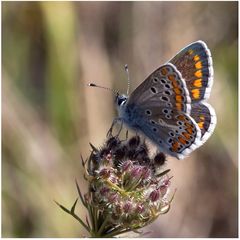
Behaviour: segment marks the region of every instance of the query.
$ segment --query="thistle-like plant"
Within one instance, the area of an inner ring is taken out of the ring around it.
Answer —
[[[139,230],[149,224],[156,220],[159,215],[167,213],[169,211],[173,196],[169,200],[168,196],[170,183],[171,178],[167,175],[170,170],[162,170],[167,157],[162,153],[158,153],[151,157],[147,146],[139,136],[135,136],[129,139],[120,140],[118,136],[114,136],[110,135],[103,146],[99,149],[90,144],[92,149],[90,156],[85,162],[82,158],[82,164],[85,170],[85,178],[88,183],[89,188],[87,193],[82,196],[78,183],[76,182],[79,197],[83,205],[88,210],[88,216],[85,222],[75,213],[75,209],[78,198],[74,203],[70,210],[57,203],[63,210],[74,217],[89,233],[90,237],[113,237],[125,233],[133,231],[140,234]]]

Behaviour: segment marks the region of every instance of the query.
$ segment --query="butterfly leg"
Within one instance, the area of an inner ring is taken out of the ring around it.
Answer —
[[[115,118],[113,121],[111,126],[107,133],[107,137],[112,137],[113,136],[112,131],[113,133],[113,128],[116,123],[121,122],[121,125],[120,130],[119,130],[117,135],[115,136],[119,136],[120,133],[122,129],[123,122],[121,118]]]
[[[118,121],[122,122],[120,124],[120,128],[116,136],[118,137],[120,134],[122,130],[123,124],[123,122],[121,118],[119,118]]]
[[[128,138],[128,130],[126,130],[126,141]]]

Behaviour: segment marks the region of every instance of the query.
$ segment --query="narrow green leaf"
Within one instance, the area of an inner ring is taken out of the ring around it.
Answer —
[[[62,205],[58,203],[58,202],[54,200],[55,203],[64,211],[68,213],[70,213],[70,211]]]
[[[98,152],[98,149],[90,143],[89,143],[93,151]]]
[[[87,205],[83,197],[78,184],[76,178],[75,181],[78,193],[81,200],[81,201],[86,208],[87,206]]]
[[[76,205],[78,200],[78,198],[77,198],[74,203],[71,209],[71,213],[74,214]]]
[[[168,169],[164,171],[159,174],[156,175],[156,177],[160,177],[163,176],[169,172],[170,172],[170,169]]]

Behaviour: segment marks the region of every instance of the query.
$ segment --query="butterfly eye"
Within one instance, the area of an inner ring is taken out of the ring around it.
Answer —
[[[124,104],[126,101],[128,99],[124,96],[117,96],[117,102],[118,106],[120,106]]]

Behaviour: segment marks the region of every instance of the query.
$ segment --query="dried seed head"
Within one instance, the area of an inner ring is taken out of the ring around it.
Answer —
[[[115,164],[117,164],[119,161],[124,159],[126,155],[127,151],[127,146],[121,145],[114,151],[114,155],[116,162]]]
[[[165,164],[166,160],[166,155],[165,157],[164,153],[161,152],[157,154],[154,158],[154,165],[157,167],[159,167]]]
[[[106,145],[106,147],[110,150],[112,150],[117,147],[119,146],[120,142],[121,141],[117,138],[115,137],[111,137],[107,140]]]
[[[136,137],[132,137],[128,142],[128,146],[131,148],[135,149],[139,146],[140,142],[140,137],[138,136],[134,136]]]

